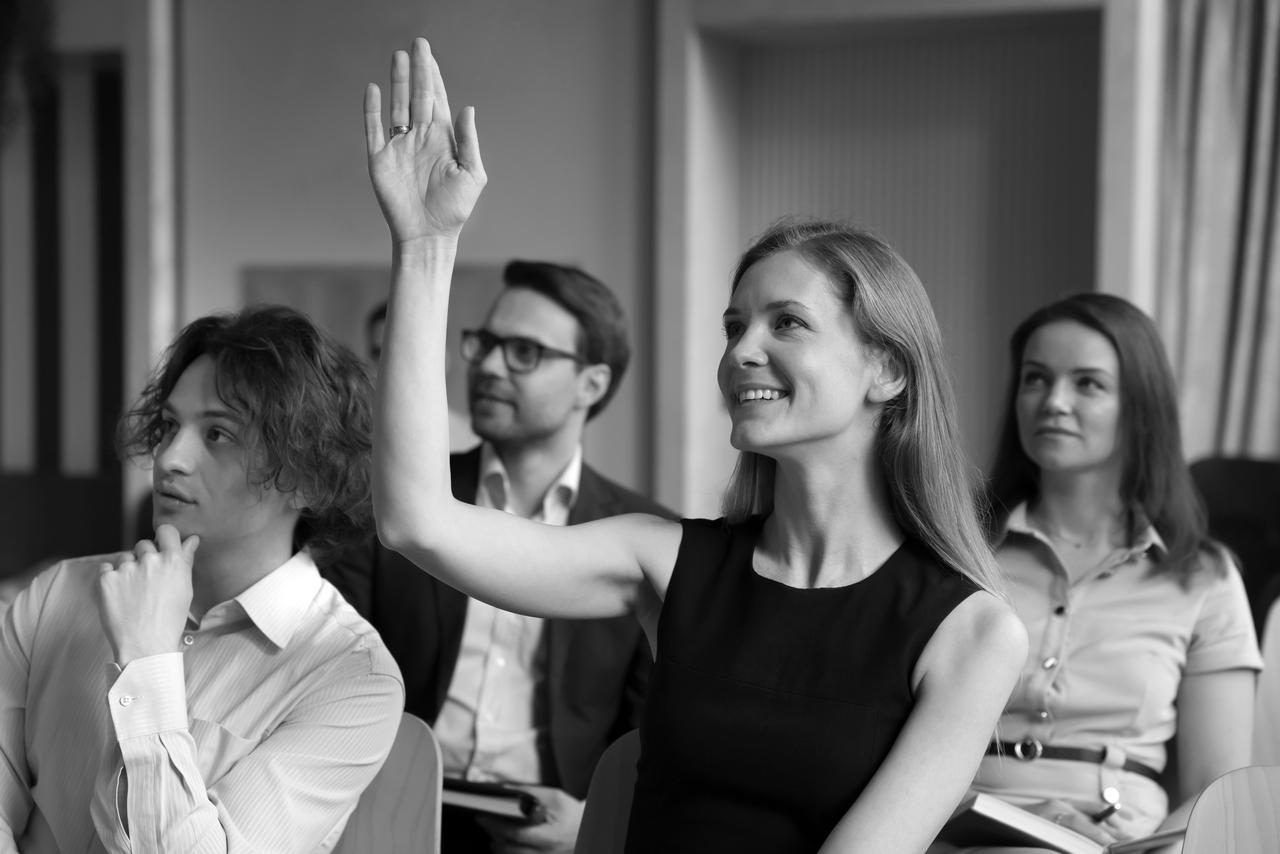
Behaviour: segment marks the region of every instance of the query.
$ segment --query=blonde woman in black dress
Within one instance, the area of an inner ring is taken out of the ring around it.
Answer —
[[[365,121],[372,183],[393,237],[393,273],[376,417],[375,504],[381,539],[442,580],[497,607],[551,618],[635,614],[656,649],[628,852],[923,852],[966,791],[1026,655],[1025,631],[997,590],[997,571],[975,517],[936,323],[919,281],[892,248],[862,232],[823,223],[776,228],[747,251],[735,276],[724,322],[726,345],[718,376],[742,459],[724,519],[675,522],[636,514],[561,529],[456,502],[450,494],[444,372],[447,301],[458,236],[486,181],[471,108],[453,120],[437,66],[424,39],[393,58],[388,135],[378,86],[366,92]],[[539,369],[578,372],[584,407],[592,403],[591,365],[546,359]]]

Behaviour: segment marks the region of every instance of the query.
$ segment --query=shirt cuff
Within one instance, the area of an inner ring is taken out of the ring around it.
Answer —
[[[126,666],[108,690],[108,704],[118,741],[157,734],[162,732],[188,729],[183,655],[175,652],[144,657],[133,660]]]

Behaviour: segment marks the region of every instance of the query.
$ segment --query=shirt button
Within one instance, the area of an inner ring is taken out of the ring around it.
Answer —
[[[1050,715],[1049,711],[1043,709],[1036,712],[1036,718],[1043,721],[1048,719]]]
[[[1066,614],[1066,606],[1062,605],[1058,605],[1058,606],[1054,608],[1054,614],[1058,616],[1062,616]]]
[[[504,667],[506,663],[506,659],[500,655],[495,657],[495,665],[500,668]]]
[[[127,695],[123,695],[119,697],[118,703],[123,707],[128,707],[133,702],[133,697]]]
[[[1058,663],[1058,658],[1051,656],[1047,658],[1042,662],[1043,668],[1047,670],[1053,669]]]
[[[183,636],[182,642],[185,646],[189,646],[193,645],[194,641],[194,637],[192,635],[188,634]]]

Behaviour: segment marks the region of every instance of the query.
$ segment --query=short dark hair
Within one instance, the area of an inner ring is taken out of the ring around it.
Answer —
[[[588,410],[587,421],[603,410],[618,388],[629,362],[630,349],[622,307],[610,289],[597,279],[578,268],[539,261],[511,260],[502,272],[505,286],[528,288],[553,301],[575,317],[580,325],[576,351],[588,364],[606,364],[611,370],[610,385],[604,395]]]
[[[1167,546],[1167,556],[1154,567],[1159,572],[1170,572],[1181,581],[1205,566],[1221,569],[1221,560],[1201,561],[1200,552],[1217,553],[1208,542],[1206,515],[1183,456],[1175,381],[1165,349],[1155,325],[1145,313],[1121,297],[1090,291],[1069,296],[1034,311],[1014,331],[1009,342],[1010,378],[1006,396],[1005,414],[989,488],[993,509],[991,534],[998,535],[1011,510],[1023,501],[1032,500],[1039,494],[1039,469],[1023,449],[1017,424],[1016,405],[1024,350],[1034,331],[1061,320],[1077,323],[1104,336],[1116,352],[1119,369],[1119,446],[1122,454],[1121,499],[1127,508],[1138,513],[1129,520],[1131,539],[1138,524],[1152,524]]]
[[[122,457],[153,456],[165,433],[163,407],[183,373],[197,358],[207,355],[213,360],[217,396],[237,413],[246,415],[253,429],[247,435],[250,483],[284,492],[301,491],[307,501],[294,534],[294,548],[308,546],[318,555],[367,532],[372,520],[370,472],[372,411],[372,385],[367,367],[357,356],[294,309],[262,304],[234,312],[207,316],[186,325],[166,351],[140,397],[118,422],[117,444]]]

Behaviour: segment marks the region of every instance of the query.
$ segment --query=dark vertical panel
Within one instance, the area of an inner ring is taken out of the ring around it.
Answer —
[[[126,242],[125,223],[123,119],[123,79],[118,62],[108,58],[95,73],[93,86],[95,141],[96,218],[98,258],[99,312],[99,354],[98,364],[100,459],[103,473],[116,470],[113,438],[115,423],[120,411],[123,392],[124,336],[124,249]]]
[[[34,258],[36,358],[36,471],[56,474],[60,467],[60,431],[57,426],[61,423],[60,381],[61,370],[59,201],[60,188],[58,93],[51,87],[32,103],[33,151],[33,186]]]
[[[0,258],[4,257],[6,249],[4,238],[4,206],[0,203]],[[0,416],[0,448],[3,447],[6,420]],[[4,401],[4,374],[0,370],[0,401]],[[0,354],[4,353],[4,332],[3,325],[0,325]],[[0,199],[4,199],[4,175],[0,170]],[[4,293],[5,284],[2,271],[0,274],[0,294]],[[5,138],[2,125],[0,128],[0,145],[4,144]],[[3,459],[0,459],[0,476],[3,476],[5,469]]]

